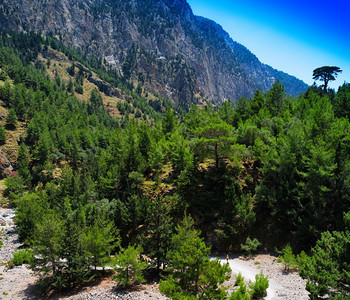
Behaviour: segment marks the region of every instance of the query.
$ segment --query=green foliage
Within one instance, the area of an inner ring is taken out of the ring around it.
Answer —
[[[176,116],[175,115],[174,110],[170,109],[168,109],[162,121],[162,126],[164,134],[170,134],[175,130],[178,125],[179,122]]]
[[[253,256],[252,255],[258,248],[261,244],[256,238],[252,239],[251,239],[248,237],[245,244],[241,244],[241,250],[244,251],[245,255],[249,257]]]
[[[194,297],[223,298],[223,292],[219,287],[226,271],[207,259],[209,248],[204,244],[203,239],[216,245],[220,252],[239,247],[246,237],[254,235],[268,247],[289,243],[297,251],[311,249],[326,230],[342,232],[350,221],[342,215],[349,210],[350,176],[348,99],[349,87],[346,83],[335,93],[324,93],[317,87],[311,88],[297,99],[286,96],[284,87],[277,81],[266,95],[258,90],[252,99],[241,98],[236,105],[228,101],[219,108],[207,106],[202,109],[194,106],[185,114],[160,97],[144,99],[143,74],[137,74],[136,67],[140,56],[151,61],[154,57],[135,45],[131,47],[123,66],[124,78],[120,78],[114,69],[105,68],[101,59],[84,56],[78,51],[68,49],[55,38],[32,33],[0,34],[0,68],[7,74],[0,74],[6,81],[0,88],[0,97],[10,114],[15,114],[27,129],[19,138],[18,160],[13,165],[16,173],[6,179],[4,194],[17,209],[16,220],[21,241],[31,244],[42,261],[35,260],[35,268],[42,278],[42,283],[54,287],[68,287],[85,282],[99,274],[97,267],[106,265],[110,253],[119,249],[114,229],[122,236],[121,244],[125,247],[139,236],[146,255],[160,267],[172,262],[170,277],[161,284],[174,297]],[[129,101],[118,101],[117,106],[122,116],[120,121],[110,117],[102,102],[100,91],[93,90],[89,99],[79,100],[74,95],[74,88],[83,86],[84,79],[91,74],[89,70],[120,91]],[[49,47],[62,52],[74,62],[69,71],[74,77],[67,82],[56,74],[55,80],[49,80],[46,67],[37,58],[39,53]],[[171,238],[176,223],[183,218],[184,211],[191,213],[203,235],[189,227],[180,230]],[[301,269],[312,265],[311,260],[302,251],[296,259]],[[172,63],[173,67],[190,74],[186,65],[177,57]],[[185,87],[179,94],[180,105],[186,106],[185,100],[192,97]],[[45,236],[44,221],[48,222],[51,237]],[[134,91],[133,79],[138,80],[138,88]],[[134,114],[142,116],[144,120],[133,118]],[[312,283],[319,287],[323,286],[313,279]]]
[[[0,249],[1,249],[4,243],[3,240],[3,235],[4,231],[2,228],[0,231]]]
[[[322,233],[321,237],[317,242],[315,247],[311,251],[311,257],[306,262],[301,265],[300,271],[301,277],[309,279],[306,285],[306,289],[310,292],[310,298],[315,299],[327,295],[335,298],[339,293],[345,297],[349,297],[349,292],[348,287],[350,283],[348,268],[350,264],[350,232],[348,227],[344,232],[327,232]],[[349,218],[349,212],[344,218]]]
[[[102,98],[101,94],[96,90],[98,89],[94,89],[91,93],[90,100],[91,105],[96,109],[97,108],[99,108],[103,106]]]
[[[197,132],[198,137],[196,151],[201,154],[214,159],[216,168],[219,168],[219,163],[224,159],[228,157],[231,153],[231,146],[234,144],[235,140],[232,136],[233,129],[230,125],[217,118],[209,121],[212,121],[206,126],[198,129]]]
[[[0,145],[4,145],[6,142],[6,140],[7,138],[5,129],[3,125],[0,125]]]
[[[349,121],[350,119],[350,84],[344,83],[343,85],[339,87],[337,94],[335,95],[333,103],[335,115],[338,117],[344,117],[348,118]]]
[[[241,273],[240,271],[239,273],[236,277],[234,286],[235,285],[236,286],[242,286],[240,285],[244,284],[244,278]]]
[[[40,198],[40,196],[34,193],[25,194],[21,197],[15,201],[16,209],[15,221],[18,227],[17,232],[18,230],[19,238],[20,240],[27,243],[27,244],[31,244],[36,237],[35,232],[36,228],[36,224],[40,221],[44,214],[47,204],[43,198]]]
[[[299,270],[303,268],[307,264],[309,260],[309,256],[303,251],[302,251],[296,256],[296,260]]]
[[[32,252],[30,249],[26,248],[24,249],[18,250],[14,252],[11,261],[15,267],[23,264],[30,264],[32,259]]]
[[[6,187],[3,193],[3,195],[13,202],[20,196],[21,196],[25,189],[24,183],[21,177],[17,175],[15,175],[6,178],[5,183]]]
[[[297,261],[295,256],[293,253],[292,248],[288,243],[283,249],[283,256],[280,256],[279,258],[284,266],[286,271],[287,269],[289,272],[292,268],[293,271],[297,266]]]
[[[230,295],[229,300],[250,300],[250,296],[246,286],[244,282],[243,281],[239,284],[239,288]]]
[[[21,143],[18,153],[17,164],[17,168],[18,172],[22,179],[25,185],[29,185],[31,181],[30,164],[31,160],[29,151],[27,147],[24,143]]]
[[[223,299],[227,294],[224,288],[220,286],[223,282],[229,278],[231,271],[228,264],[223,265],[217,260],[210,260],[208,256],[210,250],[199,236],[199,232],[193,228],[193,219],[186,215],[181,224],[176,227],[177,233],[172,236],[172,249],[167,256],[169,267],[170,275],[160,282],[160,291],[164,293],[167,297],[182,299],[185,297],[192,298],[197,296],[203,299]]]
[[[267,294],[267,290],[269,286],[269,283],[268,276],[264,276],[264,275],[261,271],[261,273],[256,275],[255,278],[255,282],[250,282],[249,284],[250,290],[250,294],[253,299],[263,299]]]
[[[142,247],[139,244],[137,247],[133,246],[128,246],[128,248],[121,250],[118,254],[115,259],[115,269],[117,273],[114,278],[119,285],[126,287],[132,284],[142,283],[145,282],[142,272],[147,266],[147,262],[141,260]]]
[[[116,241],[116,236],[117,234],[113,223],[103,219],[99,215],[91,226],[87,227],[83,237],[83,242],[84,252],[90,265],[96,270],[98,266],[103,267],[109,264],[110,260],[110,254],[113,248],[119,245],[119,240]]]
[[[161,264],[166,263],[166,259],[168,251],[171,246],[171,237],[173,233],[173,221],[170,215],[170,209],[169,204],[165,203],[164,199],[157,197],[150,205],[147,210],[147,216],[146,221],[148,225],[147,229],[141,238],[140,238],[142,246],[146,255],[151,258],[156,260],[157,271],[160,271]]]
[[[5,122],[7,127],[12,129],[16,127],[17,123],[17,117],[16,113],[14,109],[10,108],[8,111]]]
[[[52,211],[46,211],[41,221],[37,223],[34,229],[35,231],[33,236],[35,237],[32,248],[33,250],[33,258],[30,265],[31,269],[37,274],[42,277],[46,277],[51,276],[53,280],[59,280],[63,262],[60,259],[60,253],[62,250],[62,243],[64,231],[63,228],[64,224],[62,220],[60,220],[56,213]]]

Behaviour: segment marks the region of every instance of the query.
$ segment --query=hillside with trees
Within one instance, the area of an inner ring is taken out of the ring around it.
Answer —
[[[244,46],[234,41],[221,26],[210,20],[194,15],[190,6],[186,0],[78,0],[49,0],[45,1],[33,0],[3,0],[0,4],[0,28],[20,32],[34,32],[55,36],[68,47],[78,49],[84,54],[100,57],[100,62],[109,64],[117,74],[123,76],[128,81],[137,82],[153,93],[169,99],[176,105],[187,111],[192,104],[213,103],[217,105],[230,98],[234,103],[241,97],[252,97],[257,88],[266,93],[276,80],[280,80],[289,95],[296,95],[307,90],[308,86],[301,80],[264,64]]]
[[[289,243],[295,252],[305,251],[311,255],[300,268],[303,275],[309,279],[308,288],[314,298],[328,293],[340,300],[349,296],[349,267],[350,153],[350,84],[343,84],[336,93],[315,86],[297,97],[287,95],[284,86],[277,80],[266,93],[257,90],[252,98],[240,98],[236,105],[227,100],[219,107],[207,105],[201,108],[193,106],[186,112],[176,108],[169,101],[147,91],[144,86],[125,82],[93,57],[83,57],[79,52],[67,49],[57,39],[33,34],[2,33],[0,40],[0,90],[2,151],[12,155],[13,170],[5,180],[7,205],[15,208],[19,236],[31,253],[30,267],[40,278],[44,291],[72,288],[101,275],[101,270],[110,265],[117,270],[116,282],[125,288],[134,282],[143,282],[143,270],[167,271],[160,289],[175,299],[194,298],[200,294],[203,299],[223,299],[228,296],[221,286],[231,271],[216,261],[207,259],[209,253],[236,253],[248,238],[258,238],[263,250],[280,249]],[[327,262],[337,267],[327,270]],[[140,257],[148,257],[145,263]]]

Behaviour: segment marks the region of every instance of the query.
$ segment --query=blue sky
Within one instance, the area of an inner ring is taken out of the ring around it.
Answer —
[[[261,62],[268,64],[275,68],[300,78],[308,84],[313,85],[312,72],[315,68],[327,65],[340,67],[344,72],[338,76],[336,81],[330,84],[331,87],[336,88],[345,82],[350,82],[350,0],[331,0],[327,1],[303,0],[278,1],[274,0],[188,0],[194,14],[209,18],[220,24],[230,35],[236,41],[242,44],[258,57]]]

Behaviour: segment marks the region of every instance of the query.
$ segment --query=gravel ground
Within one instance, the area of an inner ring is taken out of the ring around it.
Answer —
[[[268,276],[269,282],[269,286],[265,300],[305,300],[309,299],[308,295],[309,293],[305,290],[306,280],[302,279],[297,272],[285,272],[283,266],[278,261],[278,257],[268,254],[260,254],[251,259],[247,259],[237,256],[229,258],[229,264],[232,270],[233,275],[231,279],[231,284],[234,284],[234,278],[240,271],[248,284],[248,280],[255,281],[255,275],[263,271],[263,274]],[[226,259],[221,257],[221,261],[226,263]]]
[[[19,241],[15,226],[12,219],[14,215],[14,211],[11,209],[0,209],[0,229],[2,232],[1,238],[4,243],[0,250],[0,299],[39,299],[33,295],[33,285],[35,281],[35,277],[32,276],[30,270],[24,266],[20,266],[9,270],[6,269],[6,262],[12,258],[12,255],[15,250],[22,245]]]
[[[265,300],[299,300],[308,299],[308,293],[305,289],[306,281],[301,278],[297,273],[288,273],[284,272],[283,266],[278,262],[276,257],[268,254],[260,255],[248,260],[241,257],[230,257],[229,262],[233,275],[230,280],[224,285],[231,286],[228,291],[232,291],[235,277],[240,271],[246,280],[254,280],[256,274],[262,272],[269,277],[269,285],[268,294]],[[2,239],[4,244],[0,251],[0,299],[41,299],[35,292],[35,284],[36,278],[26,266],[20,266],[6,271],[5,263],[11,258],[14,251],[21,246],[16,231],[16,227],[12,220],[14,214],[13,210],[0,208],[0,230],[3,230]],[[51,299],[92,300],[118,299],[123,300],[136,300],[155,299],[164,300],[167,298],[159,292],[157,283],[137,286],[131,290],[121,291],[116,289],[116,284],[110,276],[101,280],[95,284],[91,284],[73,293],[53,296]],[[227,262],[225,258],[219,257],[223,263]]]

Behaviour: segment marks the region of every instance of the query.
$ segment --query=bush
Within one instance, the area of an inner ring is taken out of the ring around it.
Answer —
[[[239,288],[239,289],[232,293],[229,299],[230,300],[250,300],[250,297],[245,284],[243,283]]]
[[[4,145],[6,142],[6,133],[5,129],[3,125],[0,125],[0,145]]]
[[[242,286],[240,285],[244,284],[244,278],[241,273],[240,271],[236,278],[235,285],[236,286]]]
[[[83,94],[84,93],[83,86],[79,85],[75,87],[75,91],[79,94]]]
[[[256,275],[255,278],[255,282],[250,282],[249,287],[250,285],[250,293],[252,298],[255,299],[263,299],[267,294],[267,290],[269,286],[268,276],[264,276],[262,272],[261,273]]]
[[[0,230],[0,250],[2,248],[3,244],[2,237],[4,230],[2,230],[4,229]]]
[[[252,241],[249,237],[248,237],[245,244],[241,244],[241,250],[244,252],[245,256],[251,257],[253,252],[255,252],[261,244],[255,237]]]
[[[13,253],[13,256],[11,260],[12,261],[14,266],[18,266],[24,264],[28,264],[31,262],[32,258],[32,251],[29,249],[23,249],[21,250],[17,250],[17,251]]]
[[[301,253],[297,255],[296,260],[299,270],[304,266],[306,265],[309,260],[309,256],[303,251]]]
[[[17,116],[15,110],[11,108],[11,109],[8,110],[8,113],[6,117],[6,126],[11,129],[16,128],[17,122]]]
[[[279,258],[282,264],[284,265],[285,269],[286,270],[290,271],[291,270],[295,270],[297,267],[297,262],[294,254],[293,253],[292,248],[289,244],[285,246],[283,250],[283,256],[279,256]]]
[[[120,251],[118,255],[115,259],[115,269],[117,273],[113,279],[120,285],[126,287],[134,283],[141,283],[145,282],[142,272],[147,266],[147,262],[141,260],[141,254],[143,250],[140,246],[135,247],[130,245],[129,247]]]

